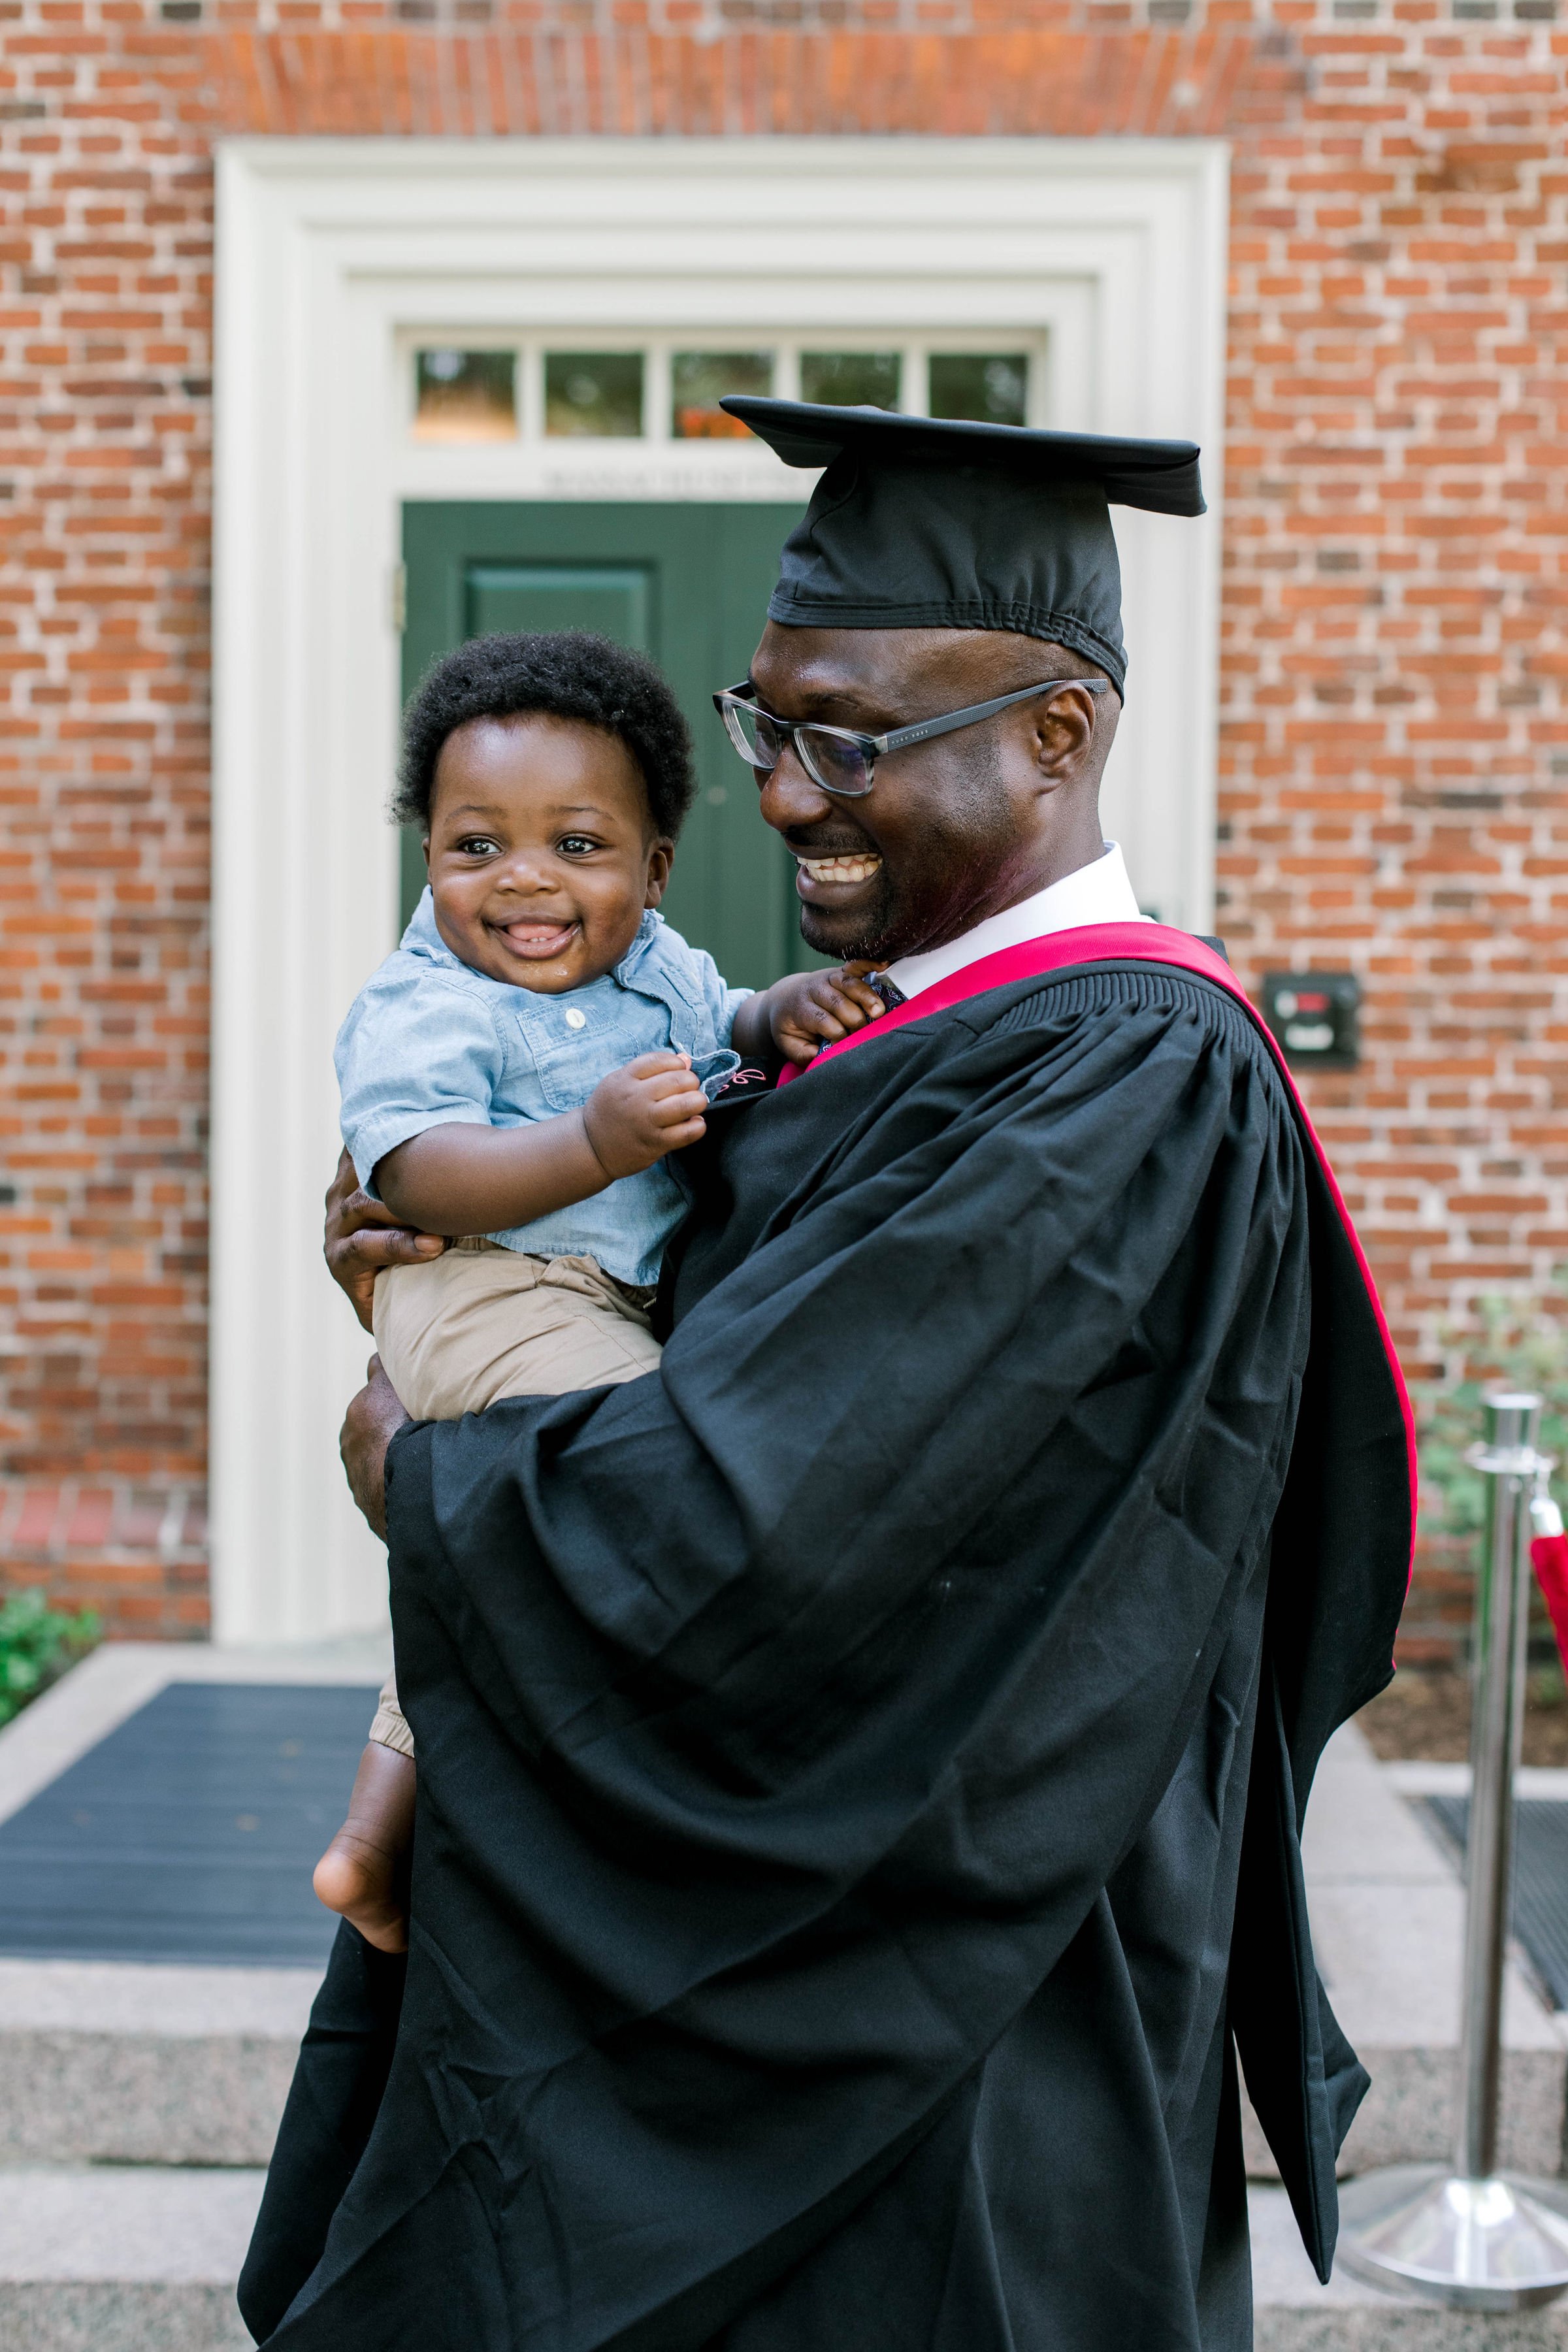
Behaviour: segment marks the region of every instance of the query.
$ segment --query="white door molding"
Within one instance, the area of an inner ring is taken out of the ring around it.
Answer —
[[[1200,524],[1118,512],[1131,674],[1106,810],[1146,903],[1193,929],[1210,922],[1227,186],[1220,142],[921,140],[363,141],[226,142],[218,157],[212,1425],[215,1630],[223,1641],[305,1641],[374,1625],[384,1614],[384,1560],[347,1501],[334,1434],[368,1350],[321,1265],[319,1205],[338,1148],[331,1046],[341,1014],[394,938],[397,843],[384,815],[395,751],[398,655],[391,594],[405,498],[799,497],[808,483],[752,446],[694,443],[419,445],[408,436],[408,339],[577,328],[584,333],[826,330],[1045,333],[1051,424],[1200,439],[1212,513]]]

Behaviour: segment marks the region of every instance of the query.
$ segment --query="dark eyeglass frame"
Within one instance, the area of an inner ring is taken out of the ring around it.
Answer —
[[[760,781],[773,772],[786,743],[807,774],[823,790],[837,798],[864,797],[874,786],[876,760],[901,749],[973,725],[1026,700],[1072,687],[1082,687],[1097,697],[1110,684],[1106,678],[1068,677],[1049,679],[984,702],[877,735],[816,722],[790,722],[763,709],[750,680],[712,695],[713,705],[724,723],[730,741]],[[867,782],[860,788],[831,783],[820,772],[804,738],[825,735],[856,747],[866,761]],[[744,739],[741,713],[765,717],[781,736],[780,752],[766,768],[758,761]]]

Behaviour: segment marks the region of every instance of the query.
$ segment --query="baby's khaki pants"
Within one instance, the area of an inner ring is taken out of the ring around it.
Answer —
[[[401,1402],[415,1419],[455,1419],[510,1396],[557,1394],[628,1381],[657,1367],[661,1352],[649,1327],[650,1295],[617,1282],[589,1257],[539,1258],[481,1241],[459,1242],[437,1260],[384,1270],[376,1278],[372,1316],[380,1360]],[[395,1678],[387,1678],[369,1738],[412,1757],[412,1735],[397,1704]]]

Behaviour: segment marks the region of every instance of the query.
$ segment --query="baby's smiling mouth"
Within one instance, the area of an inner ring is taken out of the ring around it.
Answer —
[[[563,953],[580,930],[580,923],[574,919],[563,922],[529,921],[519,918],[507,923],[492,927],[514,954],[530,961],[549,961]]]

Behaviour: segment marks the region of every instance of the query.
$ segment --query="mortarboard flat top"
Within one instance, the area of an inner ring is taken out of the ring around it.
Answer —
[[[784,625],[854,628],[944,626],[1010,631],[1064,645],[1106,670],[1121,693],[1125,678],[1119,567],[1108,508],[1112,503],[1184,517],[1205,512],[1197,447],[1190,442],[1128,439],[732,395],[721,404],[793,466],[825,467],[802,522],[787,541],[769,614]]]
[[[842,452],[851,452],[876,463],[911,463],[931,467],[974,466],[998,470],[1022,481],[1072,478],[1099,483],[1108,503],[1188,517],[1205,513],[1197,446],[1188,441],[1141,439],[1077,434],[968,420],[939,420],[868,407],[842,407],[732,394],[719,404],[771,446],[785,463],[801,467],[827,466]]]

